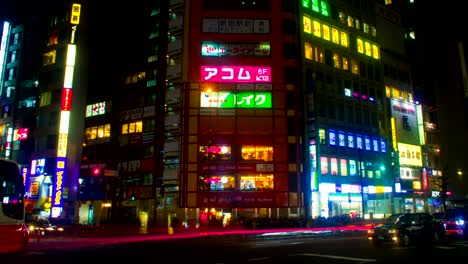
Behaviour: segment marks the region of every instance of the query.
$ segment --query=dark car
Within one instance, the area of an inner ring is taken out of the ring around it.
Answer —
[[[384,223],[376,225],[372,229],[368,230],[368,239],[375,245],[381,245],[384,243],[390,243],[402,246],[407,246],[411,244],[425,243],[432,242],[430,243],[438,242],[444,238],[445,234],[445,229],[443,223],[436,220],[430,213],[403,213],[401,214],[393,214],[385,219]]]
[[[31,222],[27,224],[30,232],[32,235],[39,235],[43,236],[47,234],[53,234],[57,235],[63,232],[64,228],[60,226],[54,225],[47,220],[45,219],[39,219],[39,220],[32,222]]]
[[[446,231],[446,236],[457,237],[468,237],[468,227],[466,222],[468,219],[468,207],[461,207],[457,208],[448,208],[445,212],[441,213],[436,213],[432,215],[439,220],[444,224]]]

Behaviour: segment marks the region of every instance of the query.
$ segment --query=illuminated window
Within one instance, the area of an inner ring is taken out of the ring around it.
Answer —
[[[362,136],[358,135],[356,135],[356,145],[357,149],[363,149],[364,145],[363,147],[363,140]]]
[[[123,124],[122,127],[122,131],[121,129],[122,134],[128,134],[129,132],[129,124]]]
[[[357,51],[360,53],[364,53],[364,43],[362,39],[358,38],[357,39]]]
[[[360,23],[359,19],[355,19],[354,23],[355,21],[355,28],[359,30],[360,28]]]
[[[350,148],[354,148],[355,146],[354,138],[353,134],[348,134],[348,147]]]
[[[330,27],[327,25],[323,24],[322,26],[323,38],[324,39],[328,41],[330,41]]]
[[[97,129],[97,138],[103,138],[104,136],[104,126],[98,126]]]
[[[322,35],[321,29],[321,25],[320,22],[314,20],[312,24],[313,24],[313,28],[314,36],[319,37],[323,36]]]
[[[379,151],[379,144],[378,139],[374,139],[372,140],[373,150],[377,152]]]
[[[324,16],[328,17],[330,15],[329,4],[326,2],[322,0],[320,3],[321,13]]]
[[[370,138],[366,136],[364,140],[365,144],[365,150],[371,150],[371,142]]]
[[[312,33],[312,29],[311,20],[310,18],[304,16],[303,18],[303,22],[304,32],[307,33],[311,34]]]
[[[385,153],[386,151],[386,143],[385,139],[380,139],[380,146],[381,152]]]
[[[271,146],[262,146],[248,145],[244,145],[241,147],[241,151],[242,159],[246,161],[253,161],[257,160],[268,161],[273,161],[273,147]]]
[[[55,63],[56,59],[56,51],[54,50],[43,54],[43,66],[45,66],[50,65]]]
[[[344,147],[346,146],[346,140],[344,132],[340,131],[339,130],[338,136],[339,142],[339,146]]]
[[[54,45],[58,44],[58,35],[53,35],[49,36],[48,43],[47,41],[47,46]]]
[[[312,10],[316,12],[320,12],[320,0],[311,0],[312,4]]]
[[[329,144],[332,146],[336,146],[336,132],[333,130],[329,130]]]
[[[89,139],[93,140],[91,139],[96,139],[97,137],[97,131],[98,131],[97,127],[91,127],[91,138]]]
[[[274,189],[274,178],[273,174],[250,174],[246,175],[240,175],[240,190],[243,191],[269,191]]]
[[[314,58],[315,60],[315,61],[320,63],[324,63],[324,53],[323,48],[317,47],[314,48],[315,54]]]
[[[336,175],[334,176],[338,175],[338,159],[336,158],[330,158],[331,171],[331,175]]]
[[[136,121],[135,132],[137,133],[141,133],[143,129],[143,123],[142,121],[138,121],[137,123]]]
[[[340,172],[341,176],[348,176],[348,165],[347,167],[348,161],[345,159],[340,159]]]
[[[110,136],[110,124],[106,124],[106,125],[99,126],[89,127],[85,129],[86,140],[91,140],[99,138],[109,138]]]
[[[136,133],[136,123],[130,123],[129,126],[129,130],[128,128],[129,133]]]
[[[369,25],[367,23],[363,22],[363,32],[367,34],[369,33]]]
[[[107,138],[110,137],[111,133],[111,126],[110,124],[106,124],[104,127],[104,133],[103,137]]]
[[[344,70],[348,71],[349,69],[349,65],[348,58],[344,57],[342,57],[342,66],[343,70]]]
[[[236,186],[236,183],[235,176],[231,175],[200,175],[199,177],[198,186],[200,191],[230,191],[235,190]]]
[[[348,38],[348,33],[342,31],[341,30],[340,35],[341,46],[346,47],[350,46],[349,45]]]
[[[341,11],[339,11],[339,21],[344,24],[346,24],[347,20],[346,22],[346,15]]]
[[[340,69],[341,67],[341,58],[339,54],[338,53],[334,53],[333,57],[334,67]]]
[[[365,165],[365,172],[366,172],[365,174],[367,178],[374,178],[374,172],[373,168],[374,168],[373,164],[370,162],[366,162]]]
[[[359,73],[359,66],[358,62],[354,59],[351,59],[351,69],[352,73],[358,75]]]
[[[212,161],[228,161],[232,159],[232,153],[231,146],[229,145],[221,145],[212,144],[208,145],[200,145],[199,148],[199,159],[201,162]]]
[[[349,168],[350,176],[356,176],[357,174],[357,168],[356,164],[357,165],[355,160],[349,160]]]
[[[374,37],[376,37],[376,28],[373,26],[371,26],[371,35]]]
[[[326,143],[326,133],[325,129],[319,129],[319,137],[320,143],[321,145],[325,145]]]
[[[371,44],[370,43],[366,41],[365,44],[365,54],[368,56],[372,56]]]
[[[41,107],[46,106],[51,104],[52,98],[52,94],[49,90],[48,92],[44,92],[40,94],[40,101],[39,106]]]
[[[86,117],[95,116],[105,114],[106,102],[101,102],[92,104],[86,106]]]
[[[321,156],[320,159],[321,164],[320,165],[320,171],[322,175],[325,175],[329,173],[328,166],[328,157],[324,156]]]
[[[348,27],[353,27],[354,25],[353,21],[353,17],[348,15],[347,21],[348,23]]]
[[[305,43],[305,58],[308,59],[312,60],[313,58],[313,49],[310,43],[306,42]]]
[[[372,45],[372,54],[375,59],[379,59],[380,57],[379,49],[377,45],[373,44]]]
[[[344,88],[344,93],[346,97],[351,97],[352,95],[351,89],[349,88]]]
[[[336,44],[340,44],[340,34],[338,29],[332,27],[332,42]]]

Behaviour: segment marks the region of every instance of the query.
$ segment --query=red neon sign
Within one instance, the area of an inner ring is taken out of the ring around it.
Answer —
[[[64,111],[70,111],[71,107],[72,97],[72,89],[70,88],[63,88],[62,93],[61,110]]]
[[[17,140],[21,141],[22,140],[26,140],[28,137],[28,128],[20,128],[15,131],[14,138],[15,142]]]

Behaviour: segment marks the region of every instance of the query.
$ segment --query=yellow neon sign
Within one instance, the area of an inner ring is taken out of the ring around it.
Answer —
[[[71,19],[70,23],[75,25],[79,24],[81,8],[81,6],[80,4],[74,3],[72,6]]]

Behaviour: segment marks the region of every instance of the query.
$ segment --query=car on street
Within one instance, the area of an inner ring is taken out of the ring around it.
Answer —
[[[442,222],[436,220],[430,213],[401,213],[399,214],[393,214],[386,218],[383,223],[375,225],[367,231],[368,240],[372,242],[373,245],[379,246],[385,243],[395,244],[401,246],[406,246],[425,243],[435,243],[439,242],[445,238],[445,233],[446,231]]]
[[[460,238],[464,238],[468,237],[468,222],[467,224],[468,216],[468,207],[456,207],[454,208],[450,208],[445,211],[446,212],[436,213],[432,215],[444,224],[446,231],[446,235],[450,237]]]
[[[39,220],[31,222],[27,224],[31,235],[38,235],[43,236],[47,234],[52,234],[57,235],[63,232],[64,228],[61,226],[55,225],[50,222],[46,219],[39,219]]]

